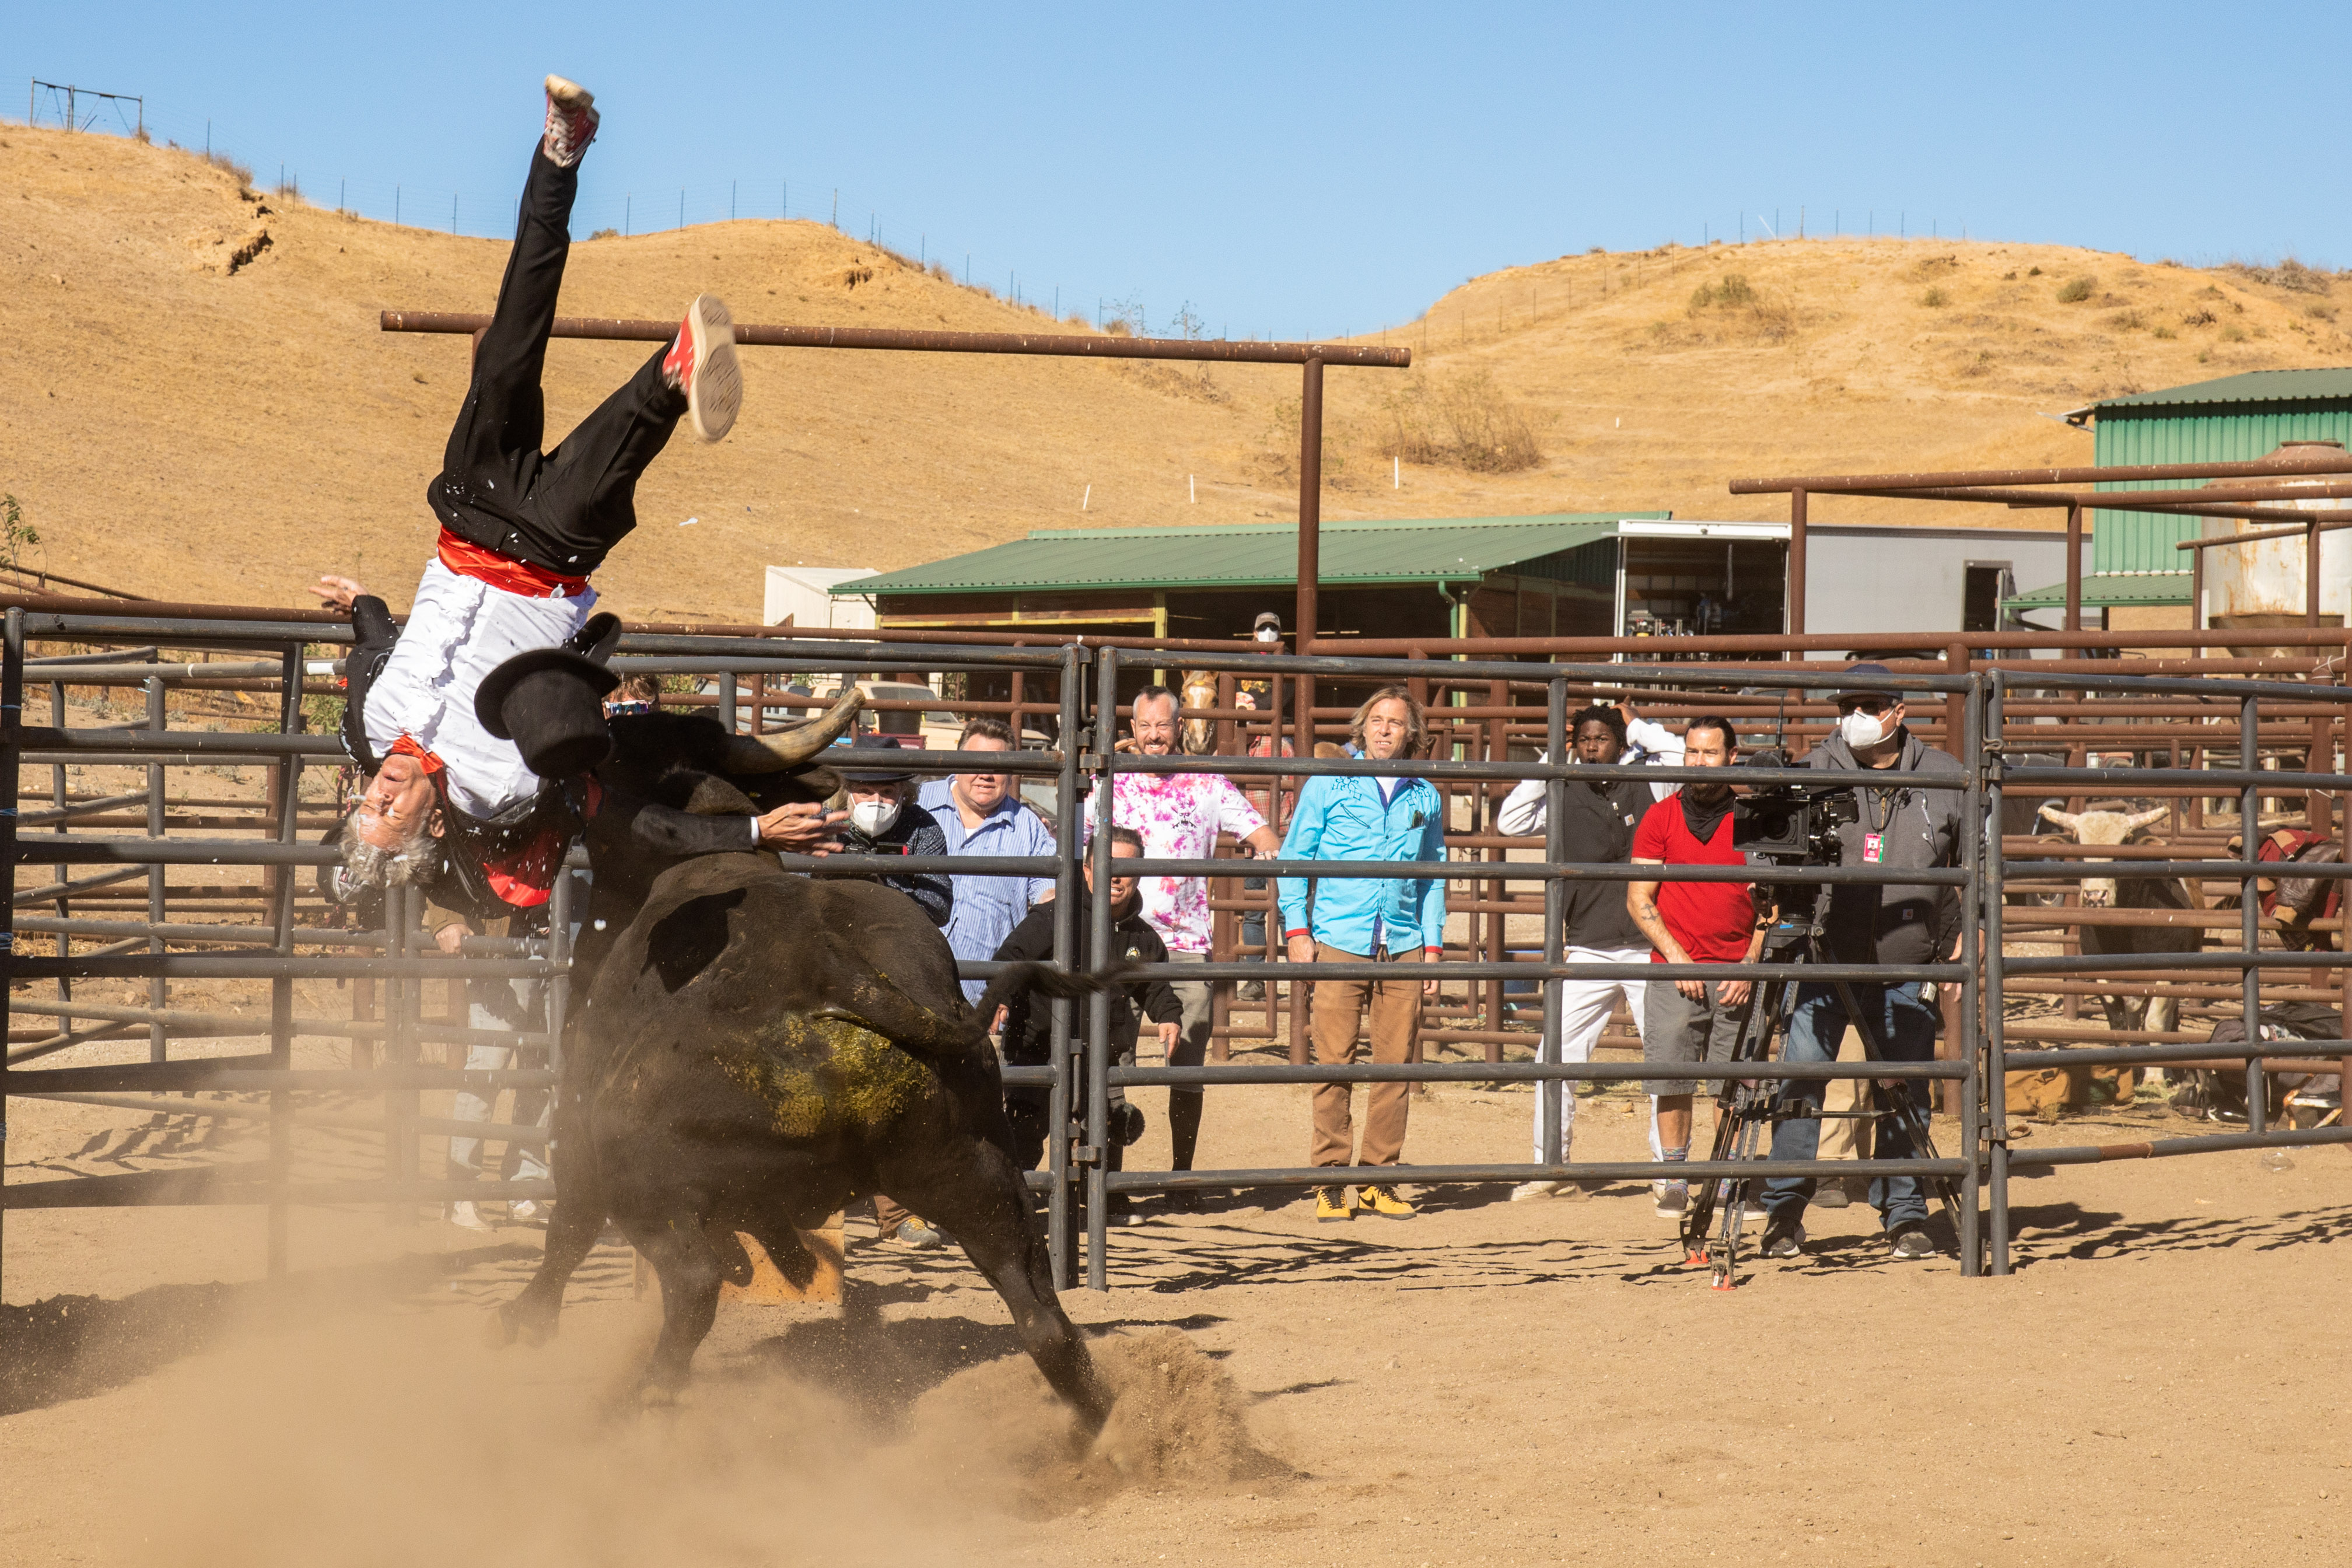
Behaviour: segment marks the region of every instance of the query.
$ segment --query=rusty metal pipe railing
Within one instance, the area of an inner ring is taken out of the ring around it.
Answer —
[[[1402,368],[1412,364],[1410,348],[1339,343],[1155,339],[1108,334],[976,332],[880,328],[740,324],[733,329],[739,344],[793,348],[1045,356],[1106,360],[1139,359],[1232,363],[1301,364],[1317,360],[1328,364]],[[675,321],[558,316],[550,326],[549,336],[561,339],[660,342],[673,340],[678,330]],[[489,328],[489,314],[386,310],[379,317],[382,331],[469,335]]]
[[[1861,489],[1907,489],[1995,485],[2016,486],[2063,485],[2216,479],[2292,477],[2330,473],[2352,474],[2352,452],[2331,458],[2310,452],[2283,461],[2272,458],[2240,461],[2145,465],[2083,466],[1991,470],[1927,471],[1796,478],[1734,479],[1727,485],[1732,494],[1781,493],[1791,489],[1838,492]]]

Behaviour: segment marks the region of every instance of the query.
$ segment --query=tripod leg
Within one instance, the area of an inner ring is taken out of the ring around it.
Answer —
[[[1777,1016],[1773,1005],[1765,1000],[1766,985],[1760,984],[1752,989],[1730,1057],[1733,1062],[1761,1059],[1769,1048]],[[1727,1077],[1717,1097],[1717,1121],[1710,1159],[1719,1162],[1733,1158],[1747,1115],[1750,1089]],[[1706,1237],[1712,1223],[1717,1188],[1715,1181],[1700,1181],[1692,1191],[1682,1233],[1685,1265],[1706,1262]]]

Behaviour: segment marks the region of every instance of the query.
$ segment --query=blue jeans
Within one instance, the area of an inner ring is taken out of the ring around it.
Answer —
[[[1892,985],[1855,983],[1850,987],[1886,1059],[1904,1061],[1933,1060],[1937,1013],[1921,999],[1921,982]],[[1785,1057],[1789,1061],[1832,1061],[1851,1021],[1833,984],[1801,984],[1787,1029]],[[1895,1176],[1873,1179],[1869,1194],[1887,1230],[1907,1222],[1925,1222],[1928,1213],[1919,1177]],[[1807,1161],[1818,1158],[1821,1123],[1816,1118],[1782,1120],[1774,1128],[1770,1156],[1775,1160]],[[1798,1222],[1816,1187],[1811,1177],[1776,1177],[1766,1182],[1763,1205],[1770,1220]],[[1877,1123],[1876,1158],[1904,1159],[1915,1156],[1908,1124],[1891,1114]],[[1783,1100],[1820,1110],[1826,1085],[1820,1081],[1788,1083]]]

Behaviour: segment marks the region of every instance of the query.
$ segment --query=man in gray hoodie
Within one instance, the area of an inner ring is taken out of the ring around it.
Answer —
[[[1901,695],[1885,690],[1847,690],[1838,695],[1839,731],[1804,758],[1805,766],[1885,771],[1886,784],[1856,789],[1860,820],[1840,827],[1841,865],[1930,868],[1958,864],[1966,826],[1960,790],[1921,787],[1914,781],[1924,775],[1959,781],[1964,770],[1954,756],[1926,745],[1905,728]],[[1958,948],[1962,913],[1956,889],[1930,885],[1839,886],[1830,889],[1823,941],[1825,961],[1843,963],[1920,964],[1948,960]],[[1865,1025],[1890,1060],[1933,1060],[1937,1015],[1914,980],[1897,984],[1854,983],[1850,988]],[[1834,1061],[1852,1018],[1832,984],[1805,984],[1799,986],[1787,1036],[1787,1060]],[[1870,1198],[1881,1214],[1892,1258],[1919,1259],[1936,1251],[1924,1228],[1928,1209],[1916,1177],[1892,1177],[1872,1182]],[[1794,1257],[1803,1249],[1802,1215],[1816,1185],[1812,1178],[1782,1177],[1767,1182],[1763,1204],[1769,1219],[1761,1248],[1769,1257]],[[1819,1154],[1820,1121],[1799,1115],[1776,1123],[1771,1152],[1774,1160],[1812,1160]],[[1908,1128],[1891,1117],[1880,1125],[1877,1152],[1882,1159],[1913,1157]],[[1790,1082],[1785,1097],[1819,1111],[1825,1085]],[[1890,676],[1884,665],[1862,662],[1849,668],[1848,676]]]

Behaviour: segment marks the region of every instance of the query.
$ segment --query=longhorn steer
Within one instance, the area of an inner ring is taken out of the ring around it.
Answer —
[[[2181,879],[2120,875],[2085,879],[2080,886],[2084,908],[2198,910],[2203,905]],[[2079,928],[2083,953],[2092,955],[2197,952],[2203,944],[2202,928],[2089,925]],[[2078,844],[2090,847],[2116,847],[2144,840],[2145,830],[2168,815],[2170,807],[2161,805],[2136,813],[2096,809],[2073,814],[2044,805],[2041,815],[2072,833]],[[2101,997],[2111,1030],[2171,1031],[2179,1020],[2179,999],[2168,995],[2151,998],[2108,995]]]
[[[640,1386],[656,1398],[677,1390],[713,1320],[721,1282],[751,1278],[739,1231],[756,1237],[786,1277],[805,1285],[815,1265],[796,1237],[857,1196],[884,1191],[949,1228],[1007,1303],[1033,1358],[1088,1432],[1101,1425],[1106,1403],[1081,1339],[1058,1303],[1022,1174],[1011,1159],[999,1070],[982,1024],[1000,1004],[1031,984],[1074,995],[1091,984],[1028,965],[1001,974],[974,1011],[964,1004],[948,943],[911,900],[875,883],[792,876],[770,855],[747,852],[666,860],[637,821],[643,802],[718,816],[832,793],[836,782],[810,761],[855,710],[854,694],[822,722],[780,739],[767,755],[704,718],[659,713],[614,721],[615,755],[597,771],[609,800],[589,827],[596,883],[582,952],[584,1000],[569,1027],[554,1122],[557,1198],[540,1272],[500,1312],[501,1336],[539,1342],[553,1331],[564,1286],[610,1218],[650,1260],[663,1286],[664,1324]]]

